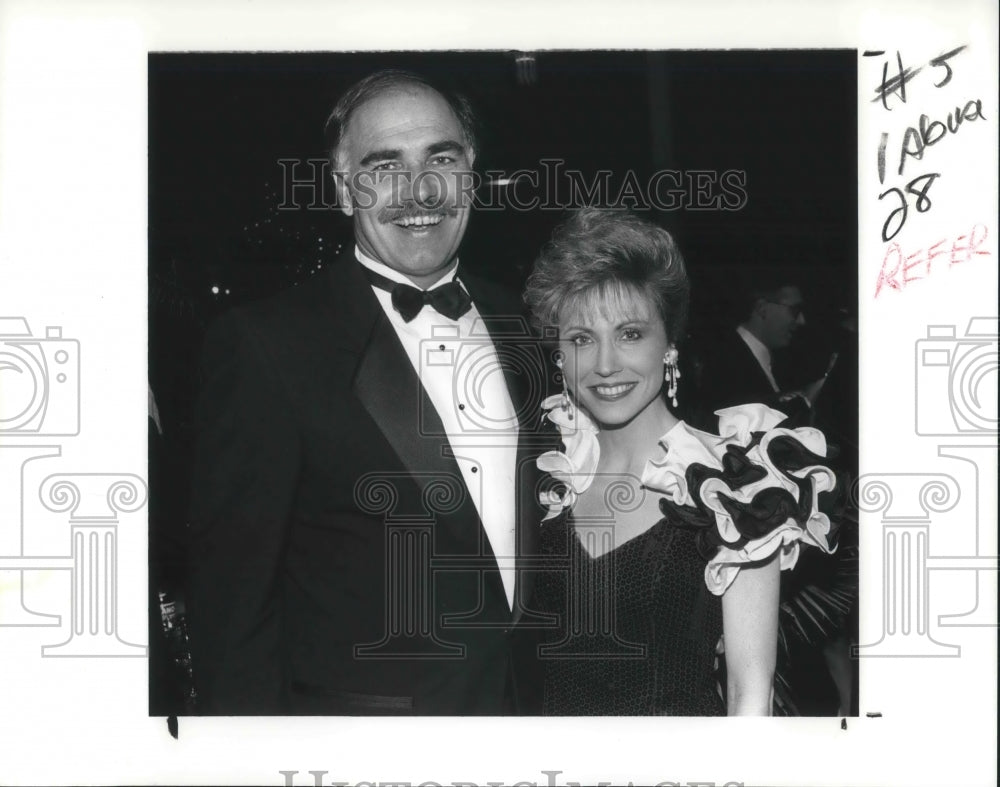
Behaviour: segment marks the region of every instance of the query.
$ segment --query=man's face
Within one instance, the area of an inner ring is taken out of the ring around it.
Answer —
[[[760,339],[768,348],[773,350],[788,347],[796,331],[805,324],[802,295],[799,289],[793,286],[787,286],[779,289],[771,299],[763,301],[759,307],[762,335]]]
[[[417,285],[427,287],[437,281],[453,261],[467,225],[470,199],[469,176],[475,153],[468,148],[460,123],[445,100],[435,91],[419,85],[403,85],[376,96],[357,108],[348,122],[336,155],[335,169],[346,172],[346,178],[339,181],[342,210],[353,218],[356,243],[365,254],[408,276]]]

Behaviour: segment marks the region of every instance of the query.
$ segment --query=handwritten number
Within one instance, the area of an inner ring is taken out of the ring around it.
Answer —
[[[880,184],[884,184],[885,171],[886,151],[888,140],[888,133],[882,131],[877,156],[877,162]]]
[[[935,83],[935,88],[940,88],[949,83],[953,76],[953,70],[947,61],[952,57],[967,48],[967,45],[963,45],[932,59],[929,64],[933,67],[942,67],[946,69],[946,74],[941,82]]]
[[[932,203],[928,195],[929,190],[940,173],[928,173],[912,179],[906,186],[905,192],[896,186],[881,193],[878,198],[880,200],[893,193],[898,199],[900,204],[888,214],[882,228],[882,238],[884,242],[890,241],[901,231],[907,220],[909,207],[906,194],[916,197],[915,206],[919,213],[925,213],[931,209]],[[916,187],[923,181],[922,187]]]
[[[923,70],[924,66],[913,68],[904,68],[901,54],[897,49],[896,53],[897,65],[897,71],[895,76],[889,78],[889,60],[883,61],[883,70],[881,84],[875,88],[875,97],[872,102],[881,101],[885,109],[889,110],[888,101],[889,95],[896,94],[903,103],[907,103],[906,88],[907,83]],[[931,59],[928,63],[931,67],[945,69],[945,73],[940,82],[935,83],[935,88],[940,88],[948,84],[954,75],[953,69],[948,61],[953,57],[966,49],[968,45],[963,45]],[[864,56],[876,56],[885,53],[880,50],[864,51]]]
[[[901,204],[897,208],[890,212],[882,228],[882,238],[883,242],[888,242],[896,236],[905,224],[908,212],[908,206],[905,195],[901,189],[894,187],[880,194],[878,198],[881,200],[889,194],[895,194],[898,198]],[[889,229],[895,217],[899,216],[899,220],[895,230],[889,233]]]
[[[925,213],[933,206],[927,194],[931,186],[940,173],[929,173],[913,179],[907,186],[907,192],[916,197],[915,207],[919,213]],[[920,181],[926,181],[922,188],[916,189],[913,187]]]
[[[947,126],[941,121],[931,121],[927,115],[921,115],[918,128],[907,128],[900,148],[900,161],[898,174],[902,175],[907,155],[921,160],[925,147],[938,143],[948,132],[955,134],[963,121],[981,118],[981,100],[967,102],[964,109],[948,113]],[[910,180],[904,188],[892,187],[878,195],[879,202],[892,195],[899,203],[889,212],[882,227],[881,235],[883,242],[889,242],[901,232],[907,221],[911,198],[918,213],[927,213],[933,206],[928,192],[941,173],[926,173]],[[906,86],[924,67],[905,68],[900,51],[896,49],[897,73],[889,78],[889,59],[884,60],[881,84],[876,87],[873,102],[881,100],[884,109],[889,110],[888,97],[894,93],[905,105],[907,101]],[[945,69],[942,78],[934,85],[940,89],[950,83],[955,73],[949,60],[966,49],[968,45],[962,45],[931,59],[926,66]],[[888,133],[882,131],[877,156],[879,183],[884,185]],[[864,50],[864,57],[877,57],[885,54],[884,50]]]

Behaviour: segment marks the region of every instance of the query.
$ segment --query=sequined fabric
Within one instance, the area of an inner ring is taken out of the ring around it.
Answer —
[[[710,593],[704,580],[705,558],[699,555],[693,531],[673,526],[667,517],[638,536],[593,559],[580,542],[590,536],[609,536],[609,526],[582,526],[575,531],[567,513],[542,525],[541,543],[549,565],[538,581],[538,604],[544,611],[558,614],[559,627],[549,631],[539,654],[545,667],[544,713],[548,715],[723,715],[725,711],[715,677],[716,647],[722,632],[721,598]]]

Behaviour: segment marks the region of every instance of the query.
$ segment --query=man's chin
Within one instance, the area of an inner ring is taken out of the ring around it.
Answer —
[[[419,279],[442,274],[447,271],[455,257],[455,253],[450,249],[440,252],[413,247],[394,249],[392,254],[382,261],[390,267],[408,276]]]

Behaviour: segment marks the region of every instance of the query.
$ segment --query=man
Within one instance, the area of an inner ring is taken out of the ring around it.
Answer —
[[[517,322],[496,317],[520,312],[459,268],[457,253],[468,222],[475,146],[472,113],[462,98],[447,96],[412,73],[376,72],[347,91],[330,114],[327,130],[341,208],[352,219],[356,245],[320,276],[269,301],[233,311],[214,328],[205,345],[206,382],[198,411],[199,441],[195,469],[190,608],[194,673],[205,713],[390,714],[495,714],[516,711],[512,646],[528,580],[516,576],[515,553],[529,549],[537,508],[531,482],[518,483],[534,464],[518,451],[519,420],[538,413],[540,356]]]
[[[748,308],[745,318],[735,330],[728,332],[705,358],[701,384],[703,406],[710,412],[726,407],[753,402],[761,402],[792,415],[792,410],[804,410],[810,406],[807,392],[783,390],[773,368],[773,353],[789,347],[795,334],[805,323],[802,294],[797,286],[775,278],[749,289],[746,301]]]

